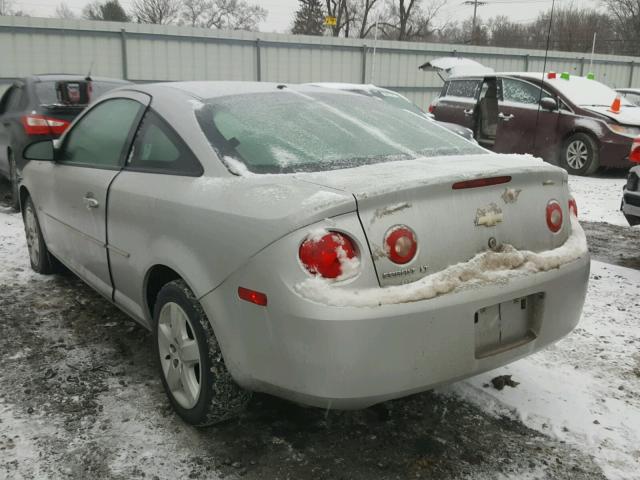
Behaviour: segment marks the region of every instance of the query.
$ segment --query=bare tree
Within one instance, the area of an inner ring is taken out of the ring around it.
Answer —
[[[617,42],[624,46],[624,53],[631,55],[636,55],[640,54],[640,0],[601,0],[606,5],[615,24],[616,30],[622,42]]]
[[[420,0],[394,0],[389,6],[385,14],[386,20],[380,23],[383,33],[386,38],[401,40],[431,40],[436,30],[434,23],[436,17],[441,9],[445,4],[447,0],[428,0],[424,3]]]
[[[123,9],[118,0],[107,0],[101,3],[99,0],[95,0],[84,7],[82,14],[85,19],[103,21],[108,21],[127,22],[130,20],[124,9]]]
[[[0,15],[5,16],[26,16],[24,17],[30,16],[25,11],[21,10],[15,10],[13,0],[0,0]]]
[[[267,11],[260,6],[251,4],[244,0],[184,0],[184,6],[182,10],[182,19],[188,24],[205,28],[212,28],[242,30],[257,30],[259,23],[265,19],[267,15]]]
[[[373,9],[380,0],[358,0],[356,11],[356,22],[358,26],[358,38],[366,38],[375,26],[376,19],[372,18],[371,17]]]
[[[175,21],[179,16],[183,3],[179,0],[134,0],[132,10],[132,15],[138,23],[163,24],[169,24]]]
[[[73,19],[78,17],[76,15],[65,2],[61,2],[56,8],[55,12],[55,16],[56,18],[67,19]]]

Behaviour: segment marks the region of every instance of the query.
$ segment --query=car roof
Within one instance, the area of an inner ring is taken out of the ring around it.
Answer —
[[[66,74],[46,73],[44,74],[35,74],[25,78],[26,80],[30,80],[34,82],[52,81],[69,80],[67,81],[80,80],[85,80],[88,74]],[[116,83],[120,83],[124,85],[132,83],[126,80],[116,78],[106,77],[91,76],[91,81],[99,81]]]
[[[269,82],[237,81],[188,81],[184,82],[166,82],[160,83],[138,84],[128,88],[148,94],[154,97],[173,96],[177,93],[181,93],[185,96],[200,100],[242,94],[267,93],[285,89],[302,93],[307,92],[316,92],[319,90],[335,93],[337,95],[342,94],[347,95],[350,93],[334,89],[325,88],[309,84],[304,85]]]

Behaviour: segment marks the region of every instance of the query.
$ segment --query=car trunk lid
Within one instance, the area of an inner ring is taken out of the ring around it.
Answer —
[[[310,174],[300,177],[307,181],[352,193],[357,202],[358,214],[369,244],[369,248],[381,286],[408,283],[457,263],[467,261],[475,255],[490,248],[499,249],[502,244],[509,244],[521,250],[543,251],[560,246],[567,238],[569,231],[567,175],[565,171],[528,156],[486,154],[474,156],[427,158],[410,161],[391,162],[350,169]],[[416,234],[418,246],[415,258],[404,265],[394,263],[390,260],[385,240],[386,234],[401,225],[406,225]],[[551,200],[557,200],[563,209],[564,227],[556,235],[550,231],[546,222],[546,205]],[[458,183],[502,177],[500,184],[481,186]]]

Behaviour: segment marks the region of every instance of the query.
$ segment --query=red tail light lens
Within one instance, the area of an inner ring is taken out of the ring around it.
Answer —
[[[61,135],[71,123],[68,121],[45,116],[32,114],[21,117],[22,124],[27,135]]]
[[[313,274],[318,274],[325,278],[333,279],[338,277],[343,274],[343,261],[352,259],[357,256],[356,249],[352,240],[344,234],[337,232],[329,232],[319,238],[310,238],[304,241],[299,249],[299,258],[307,270]]]
[[[562,209],[559,203],[555,199],[548,202],[546,209],[546,221],[548,227],[551,232],[556,233],[561,229],[563,221],[563,216]]]
[[[428,112],[432,114],[435,112],[436,106],[434,104],[430,104],[428,108]]]
[[[417,241],[416,236],[412,230],[405,226],[396,226],[389,230],[385,236],[384,244],[385,246],[385,251],[389,259],[396,264],[406,264],[414,258],[417,251]]]
[[[578,216],[578,212],[577,203],[575,199],[574,198],[570,198],[568,202],[569,212],[573,214],[576,218]]]
[[[238,295],[240,299],[250,302],[260,306],[267,306],[267,298],[266,294],[256,291],[242,287],[238,287]]]
[[[634,141],[632,145],[629,157],[629,160],[633,162],[640,163],[640,137],[639,137],[634,140]]]

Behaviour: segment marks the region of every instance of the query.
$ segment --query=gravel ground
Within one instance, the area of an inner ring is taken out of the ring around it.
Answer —
[[[30,273],[23,236],[2,236],[2,229],[15,231],[21,220],[0,203],[0,270],[6,269],[0,289],[0,478],[68,478],[72,479],[185,478],[331,478],[370,479],[374,478],[501,479],[510,478],[605,479],[597,458],[584,449],[542,429],[529,428],[517,415],[486,410],[454,389],[424,393],[360,411],[341,412],[304,408],[269,396],[256,395],[243,418],[199,431],[188,427],[173,414],[163,392],[152,358],[149,334],[71,274],[45,277]],[[589,236],[601,235],[603,252],[608,226],[588,226]],[[632,242],[638,239],[622,236],[617,241],[633,256]],[[8,255],[21,255],[24,261],[8,268]]]

